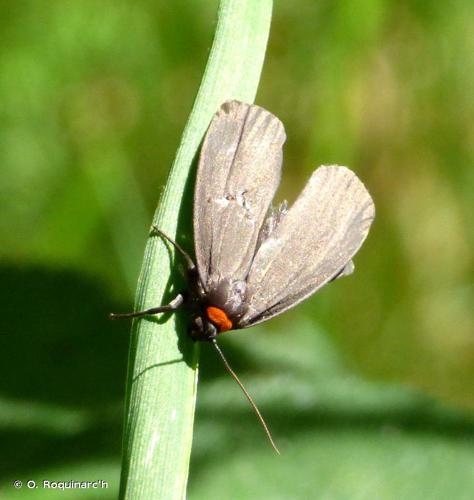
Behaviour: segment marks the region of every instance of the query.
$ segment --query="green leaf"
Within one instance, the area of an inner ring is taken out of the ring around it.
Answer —
[[[239,374],[267,419],[281,452],[280,457],[273,453],[246,402],[231,379],[217,367],[211,352],[202,356],[201,371],[202,377],[188,497],[192,500],[207,500],[210,496],[223,499],[320,500],[420,500],[469,500],[474,488],[473,417],[442,403],[415,389],[397,384],[366,380],[353,371],[337,345],[315,321],[291,318],[291,312],[286,318],[275,319],[271,325],[257,325],[251,332],[221,337],[220,344],[230,359],[239,361]]]
[[[165,314],[165,318],[148,318],[135,321],[130,351],[121,486],[121,498],[144,499],[157,498],[181,498],[185,495],[191,447],[196,393],[198,354],[198,347],[186,337],[186,323],[180,315],[172,318]],[[272,4],[271,0],[221,0],[215,37],[201,85],[153,222],[172,237],[180,236],[179,229],[190,229],[192,189],[190,172],[200,144],[213,115],[224,100],[235,99],[253,103],[263,62],[270,27]],[[170,250],[157,236],[149,236],[139,282],[136,303],[137,310],[154,306],[167,302],[172,297],[167,286],[180,278],[171,272]]]

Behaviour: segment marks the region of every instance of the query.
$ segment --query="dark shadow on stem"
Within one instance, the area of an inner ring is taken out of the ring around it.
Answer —
[[[183,358],[178,358],[176,359],[161,363],[157,363],[149,366],[136,375],[131,382],[135,382],[147,372],[152,369],[174,364],[179,363],[183,361]]]

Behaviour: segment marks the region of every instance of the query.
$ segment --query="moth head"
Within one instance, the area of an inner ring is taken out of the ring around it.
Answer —
[[[198,341],[209,341],[216,338],[219,332],[217,328],[209,319],[202,315],[194,317],[190,327],[190,335],[193,340]]]

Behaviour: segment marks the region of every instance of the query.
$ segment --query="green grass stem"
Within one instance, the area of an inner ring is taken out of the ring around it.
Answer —
[[[198,367],[198,346],[186,337],[186,323],[181,315],[166,316],[155,319],[143,319],[134,322],[129,360],[120,499],[179,499],[185,497],[192,441]],[[265,53],[271,20],[272,2],[268,0],[221,0],[219,9],[216,33],[202,81],[158,207],[152,222],[178,241],[184,229],[186,233],[191,230],[192,170],[202,140],[213,114],[224,101],[235,98],[252,103],[256,93]],[[136,298],[136,309],[143,309],[165,303],[171,298],[170,285],[179,282],[171,256],[175,253],[159,238],[151,235],[147,243]]]

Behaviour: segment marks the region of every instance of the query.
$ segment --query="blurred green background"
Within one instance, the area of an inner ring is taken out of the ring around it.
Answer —
[[[257,101],[282,119],[288,132],[280,198],[294,199],[317,164],[347,164],[360,175],[375,199],[377,218],[351,277],[336,282],[294,310],[262,326],[222,337],[222,346],[267,419],[284,455],[274,456],[252,412],[212,352],[203,345],[196,425],[189,485],[190,499],[419,499],[471,499],[474,489],[474,338],[472,262],[473,224],[473,8],[471,2],[360,0],[327,1],[297,0],[276,2],[268,50]],[[35,1],[0,2],[0,242],[2,374],[0,378],[0,498],[54,498],[50,490],[14,490],[12,480],[108,480],[110,489],[58,492],[57,498],[113,498],[117,495],[129,324],[107,322],[108,311],[130,309],[150,222],[202,75],[215,27],[217,1]]]

